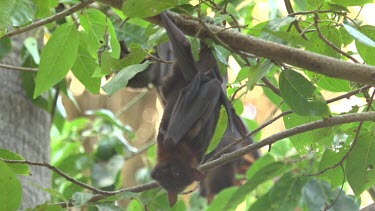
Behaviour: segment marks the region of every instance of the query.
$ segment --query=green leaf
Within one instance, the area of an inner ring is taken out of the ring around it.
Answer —
[[[146,35],[146,29],[143,27],[136,24],[130,23],[127,21],[124,26],[123,22],[115,23],[115,27],[117,35],[119,40],[123,40],[127,45],[131,45],[132,43],[139,44],[146,49],[147,45],[146,44],[149,37],[149,36]],[[149,24],[151,26],[155,24]]]
[[[266,87],[262,87],[264,93],[273,104],[278,107],[282,104],[283,100],[280,96],[273,92],[270,88]],[[273,84],[277,87],[278,87],[278,84],[275,77],[274,76],[270,77],[267,76],[267,79]]]
[[[292,155],[296,154],[296,152],[289,138],[287,138],[273,144],[269,153],[275,157],[279,159],[281,159],[292,156]]]
[[[348,150],[347,148],[341,148],[337,150],[334,151],[330,149],[326,149],[320,162],[319,167],[319,172],[324,170],[340,162],[340,160],[344,157]],[[341,185],[343,181],[344,177],[344,173],[340,165],[334,169],[330,169],[321,175],[319,176],[322,178],[326,179],[330,183],[332,188],[335,188]]]
[[[44,18],[51,15],[51,11],[53,11],[53,8],[58,5],[54,5],[52,1],[50,0],[31,0],[36,4],[36,8],[37,8],[35,17],[38,18]]]
[[[334,128],[323,128],[320,129],[309,131],[302,133],[289,137],[298,153],[302,154],[306,154],[309,150],[315,150],[322,153],[324,150],[325,146],[332,146]],[[306,117],[294,114],[290,114],[283,117],[285,127],[288,129],[307,123],[322,119],[319,117]]]
[[[303,200],[309,211],[310,210],[324,210],[326,204],[331,205],[329,211],[337,211],[350,210],[352,211],[359,210],[360,204],[360,200],[355,200],[354,196],[348,196],[339,188],[333,191],[328,183],[316,179],[308,182],[306,184],[303,188]]]
[[[356,47],[360,55],[365,62],[370,65],[375,65],[375,56],[374,58],[375,52],[375,48],[364,44],[356,40]],[[373,40],[375,40],[375,26],[367,25],[363,26],[361,26],[361,32],[369,38]]]
[[[306,178],[300,177],[293,177],[291,173],[289,173],[280,178],[280,180],[273,186],[269,192],[257,199],[253,205],[251,206],[249,210],[257,210],[278,211],[295,210],[300,200],[301,196],[301,191],[305,183]]]
[[[331,9],[337,11],[344,11],[350,13],[350,12],[347,7],[344,6],[339,4],[329,3],[328,1],[328,4],[330,8]]]
[[[227,188],[220,192],[214,199],[206,211],[214,211],[223,210],[225,205],[228,203],[232,196],[238,189],[238,187],[229,187],[231,188]]]
[[[256,162],[251,165],[251,168],[249,168],[246,174],[246,177],[249,181],[260,169],[264,168],[263,167],[275,162],[275,158],[271,155],[269,154],[267,154],[259,158]]]
[[[11,50],[12,47],[11,43],[11,39],[9,38],[1,38],[0,41],[0,59],[1,59],[7,55]]]
[[[7,166],[3,161],[0,161],[0,182],[1,186],[0,191],[0,210],[18,210],[19,207],[21,203],[22,197],[22,186],[20,181],[12,170],[12,169]]]
[[[166,10],[174,7],[178,4],[178,0],[145,0],[141,1],[137,0],[128,0],[126,1],[125,1],[122,7],[122,12],[130,18],[144,18],[157,15],[162,12]]]
[[[317,32],[313,33],[311,37],[309,38],[309,42],[313,43],[314,44],[307,46],[306,50],[310,51],[328,56],[339,59],[341,57],[340,53],[335,50],[330,46],[325,43],[318,35]],[[336,47],[340,48],[342,44],[342,41],[340,31],[336,28],[329,25],[322,25],[321,27],[320,25],[321,32],[326,39],[333,43]]]
[[[5,1],[0,1],[0,29],[2,28],[6,28],[8,24],[12,26],[21,26],[33,20],[35,12],[35,5],[33,2],[24,0],[3,0]]]
[[[16,164],[6,163],[12,170],[15,174],[31,175],[30,174],[29,168],[27,164]],[[23,157],[13,152],[6,149],[0,148],[0,158],[6,159],[9,160],[25,160]]]
[[[356,41],[357,42],[361,43],[370,47],[375,47],[375,41],[370,38],[361,32],[359,31],[355,28],[347,23],[347,21],[344,21],[343,25],[344,27],[348,32]]]
[[[241,202],[245,200],[246,196],[251,192],[259,185],[267,181],[268,180],[272,179],[287,172],[291,169],[292,165],[286,165],[285,163],[281,162],[274,162],[267,165],[266,165],[258,171],[252,177],[250,181],[250,179],[244,184],[233,194],[231,198],[228,202],[223,210],[232,210],[236,208]]]
[[[162,195],[154,196],[152,202],[150,203],[149,210],[157,210],[164,211],[162,210],[175,211],[184,211],[186,210],[186,206],[184,202],[181,200],[181,196],[178,198],[180,198],[177,202],[173,207],[170,207],[168,202],[167,195],[168,194],[160,194]]]
[[[216,126],[214,135],[207,150],[205,154],[207,154],[213,151],[217,146],[220,142],[223,137],[228,125],[228,118],[226,110],[222,107],[220,111],[220,116],[218,122]]]
[[[331,0],[334,2],[340,5],[345,6],[362,6],[367,3],[373,3],[373,0]]]
[[[87,89],[91,92],[95,94],[97,94],[98,93],[100,89],[101,79],[100,77],[93,77],[96,68],[100,68],[99,67],[95,59],[92,57],[90,55],[87,48],[88,42],[88,36],[86,33],[80,32],[79,35],[80,40],[78,49],[78,53],[74,64],[72,68],[72,71],[75,76],[85,87]]]
[[[44,188],[38,187],[40,188],[47,192],[52,196],[54,196],[59,199],[63,201],[67,201],[67,199],[63,194],[56,190],[51,188]]]
[[[90,200],[93,196],[93,194],[91,193],[81,192],[78,192],[74,193],[72,197],[73,205],[77,206],[81,206],[83,205]]]
[[[349,155],[347,159],[346,167],[346,171],[347,179],[356,196],[360,196],[361,193],[371,187],[375,182],[375,141],[374,134],[370,133],[366,133],[360,135],[355,146],[352,151]]]
[[[309,71],[306,71],[306,73],[313,82],[314,82],[320,87],[328,91],[335,92],[347,92],[351,91],[350,81],[341,79],[333,78],[319,74],[314,73]]]
[[[34,94],[34,99],[38,96],[43,92],[47,90],[64,78],[70,69],[72,67],[77,56],[78,47],[79,43],[79,37],[78,32],[74,24],[65,24],[58,27],[46,45],[42,52],[40,64],[36,79],[36,84]]]
[[[89,9],[85,9],[83,13],[81,13],[80,17],[80,21],[84,29],[88,34],[89,36],[87,44],[88,44],[87,48],[93,58],[97,58],[97,51],[103,46],[107,45],[105,37],[108,37],[109,45],[110,43],[111,51],[107,48],[105,52],[109,51],[110,55],[114,58],[119,58],[121,49],[120,50],[120,45],[116,35],[115,30],[112,23],[109,18],[107,18],[105,14],[100,11],[96,9]]]
[[[144,71],[149,66],[150,62],[146,61],[145,63],[132,65],[125,68],[115,75],[115,77],[105,85],[102,87],[105,92],[109,95],[111,96],[112,95],[119,90],[127,85],[128,81],[132,78],[138,73]]]
[[[35,63],[38,64],[40,63],[40,56],[39,54],[37,40],[33,37],[28,37],[24,42],[24,44],[26,48],[32,57]]]
[[[115,59],[110,56],[108,52],[104,52],[102,58],[102,66],[101,72],[104,74],[110,74],[114,72],[119,71],[122,69],[131,65],[138,64],[142,62],[147,54],[142,48],[140,45],[136,44],[131,44],[130,47],[130,54],[125,57],[121,59]]]
[[[115,184],[116,181],[119,173],[121,170],[123,166],[125,161],[122,156],[118,155],[114,155],[108,162],[102,163],[95,163],[92,169],[92,180],[94,185],[101,188],[104,188]]]
[[[270,72],[276,67],[269,59],[261,59],[261,61],[254,66],[250,67],[250,71],[248,73],[248,81],[247,83],[248,89],[253,89],[256,83],[262,78]]]
[[[298,73],[292,70],[284,70],[280,75],[280,91],[282,96],[285,101],[291,108],[295,113],[304,116],[319,116],[326,117],[330,116],[330,111],[328,106],[323,97],[317,89],[305,77]]]

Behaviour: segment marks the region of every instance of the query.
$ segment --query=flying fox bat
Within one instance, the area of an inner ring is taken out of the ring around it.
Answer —
[[[158,162],[150,176],[157,181],[168,193],[169,204],[172,206],[176,203],[178,194],[194,181],[199,181],[204,178],[204,174],[197,169],[212,138],[219,118],[221,105],[224,105],[227,111],[229,120],[231,121],[234,110],[222,89],[221,88],[222,80],[218,66],[215,58],[208,46],[202,43],[198,62],[196,63],[192,54],[190,43],[182,32],[169,18],[164,12],[161,17],[173,47],[174,55],[176,59],[173,71],[165,81],[161,88],[161,92],[163,103],[165,104],[163,116],[161,121],[157,138],[158,152]]]

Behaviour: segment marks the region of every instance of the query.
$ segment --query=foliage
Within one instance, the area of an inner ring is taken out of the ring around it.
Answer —
[[[132,129],[118,120],[116,115],[107,110],[87,111],[88,116],[67,121],[63,105],[56,103],[54,96],[60,91],[74,101],[64,79],[69,71],[92,93],[97,94],[101,88],[110,96],[127,85],[130,79],[156,61],[149,58],[155,46],[166,41],[166,35],[161,27],[141,19],[156,15],[167,9],[198,17],[208,15],[212,16],[215,23],[226,23],[246,34],[269,41],[349,62],[362,61],[369,65],[375,65],[375,27],[366,23],[370,18],[357,15],[356,8],[366,9],[371,0],[300,0],[291,2],[295,12],[289,11],[289,15],[276,4],[282,1],[270,0],[268,19],[260,21],[256,16],[261,14],[256,10],[258,1],[200,1],[199,5],[189,1],[149,0],[130,0],[123,4],[122,11],[115,9],[107,15],[105,6],[86,8],[72,16],[67,16],[56,22],[44,25],[44,37],[50,37],[44,48],[39,50],[35,37],[29,37],[24,44],[24,66],[38,68],[37,73],[22,73],[26,94],[37,105],[49,111],[56,108],[51,135],[52,157],[51,164],[74,179],[102,190],[113,191],[121,188],[121,173],[123,164],[137,151],[128,140],[135,138]],[[60,206],[52,203],[72,201],[76,207],[88,206],[92,210],[123,210],[114,201],[128,199],[127,210],[142,210],[146,207],[150,210],[235,210],[239,207],[243,210],[314,210],[359,210],[361,194],[375,184],[375,173],[374,122],[367,122],[359,127],[357,122],[328,128],[321,128],[292,136],[275,143],[246,173],[246,181],[241,187],[232,187],[220,192],[210,205],[195,193],[187,200],[180,199],[174,207],[169,208],[165,192],[158,188],[136,193],[126,191],[98,201],[89,202],[93,195],[83,187],[66,180],[59,174],[53,173],[53,189],[44,189],[53,196],[51,202],[31,210],[61,210]],[[235,59],[240,68],[235,80],[227,86],[228,95],[234,99],[233,103],[238,115],[244,111],[244,105],[240,100],[243,95],[252,91],[255,86],[262,86],[264,93],[274,105],[284,113],[283,120],[286,129],[296,129],[301,125],[347,113],[359,113],[373,110],[373,101],[369,87],[349,81],[318,74],[282,63],[282,58],[278,61],[251,56],[225,48],[217,43],[212,45],[223,72],[229,66],[228,55]],[[78,1],[38,0],[10,0],[0,3],[0,37],[6,34],[9,26],[17,27],[29,25],[37,18],[46,18],[56,13],[58,5],[68,8]],[[26,164],[13,164],[0,159],[0,210],[16,210],[21,203],[22,187],[17,175],[28,175],[29,171]],[[339,96],[346,93],[368,103],[351,106],[345,111],[336,110],[331,104],[338,99],[329,100],[324,96]],[[223,135],[228,121],[223,111],[208,153],[213,150]],[[11,51],[10,38],[0,38],[0,59]],[[24,160],[21,156],[4,149],[0,149],[0,158],[10,160]],[[147,166],[143,171],[138,172],[138,180],[144,183],[152,181],[149,175],[151,166]],[[130,54],[120,59],[120,41],[125,41],[130,47]],[[84,153],[83,144],[88,140],[97,142],[93,151]],[[155,147],[151,147],[147,153],[150,165],[155,163]],[[101,84],[102,79],[113,73],[118,73],[106,85]],[[262,124],[247,121],[252,130]],[[258,133],[255,137],[257,141],[265,138]],[[197,52],[197,47],[193,44],[193,52]],[[346,192],[353,189],[354,196]]]

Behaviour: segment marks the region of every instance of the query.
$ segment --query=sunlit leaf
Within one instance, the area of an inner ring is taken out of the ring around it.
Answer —
[[[102,87],[105,92],[109,95],[112,95],[119,90],[127,85],[128,81],[132,78],[138,73],[143,71],[149,66],[150,62],[146,61],[145,63],[132,65],[125,68],[115,75],[115,77],[105,85]]]
[[[0,182],[1,186],[0,191],[0,210],[18,210],[19,207],[21,203],[22,197],[22,186],[20,181],[10,167],[7,165],[2,161],[0,161]]]
[[[374,134],[370,133],[366,133],[360,135],[355,146],[349,155],[347,159],[346,168],[346,174],[348,181],[356,196],[358,196],[364,191],[371,187],[375,182],[375,141]]]
[[[36,84],[35,88],[34,97],[35,98],[45,91],[50,88],[64,78],[70,69],[73,65],[77,56],[78,47],[79,43],[79,37],[78,32],[74,24],[65,24],[59,26],[54,33],[44,48],[42,52],[40,64],[36,79]]]

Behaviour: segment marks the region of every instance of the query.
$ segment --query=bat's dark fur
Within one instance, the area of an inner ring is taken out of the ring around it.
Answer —
[[[172,74],[166,80],[164,84],[161,88],[161,93],[165,107],[157,138],[158,148],[158,162],[151,174],[152,178],[156,180],[163,188],[167,190],[170,204],[171,206],[176,202],[178,194],[194,181],[199,181],[203,179],[203,174],[196,169],[201,162],[205,152],[215,131],[220,112],[221,105],[225,106],[231,122],[233,110],[229,101],[221,88],[222,79],[215,59],[210,49],[202,42],[199,62],[195,63],[191,50],[190,44],[184,35],[167,16],[166,14],[161,14],[162,19],[172,44],[174,53],[176,60]]]

